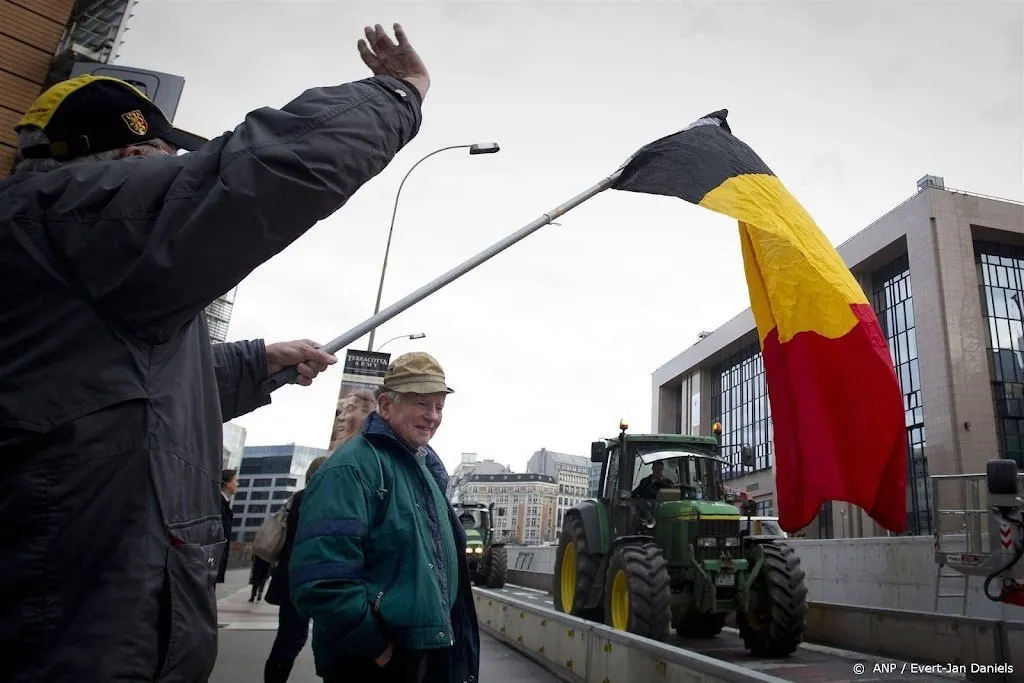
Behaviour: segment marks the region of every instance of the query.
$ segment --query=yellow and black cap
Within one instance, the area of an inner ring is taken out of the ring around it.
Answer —
[[[54,85],[39,96],[15,127],[16,131],[28,126],[39,127],[47,136],[50,143],[30,146],[20,150],[21,156],[27,159],[51,158],[65,161],[159,138],[180,150],[195,151],[208,141],[204,138],[172,127],[158,107],[142,92],[125,81],[105,76],[83,75]]]

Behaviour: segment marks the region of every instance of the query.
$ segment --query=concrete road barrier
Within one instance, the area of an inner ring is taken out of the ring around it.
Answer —
[[[534,603],[518,600],[502,593],[474,588],[474,594],[480,627],[565,680],[575,683],[633,683],[637,681],[665,680],[681,683],[781,683],[785,680],[699,654],[687,651],[544,608]]]

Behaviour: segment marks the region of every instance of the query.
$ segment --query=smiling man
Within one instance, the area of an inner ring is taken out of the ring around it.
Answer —
[[[440,364],[426,353],[408,353],[394,360],[386,372],[376,411],[367,418],[360,436],[343,443],[308,486],[302,502],[299,526],[289,566],[293,603],[299,612],[314,619],[313,647],[317,673],[328,683],[352,680],[397,683],[475,683],[479,675],[479,633],[465,553],[466,536],[444,494],[448,478],[443,465],[429,444],[441,423],[446,399],[451,392]]]

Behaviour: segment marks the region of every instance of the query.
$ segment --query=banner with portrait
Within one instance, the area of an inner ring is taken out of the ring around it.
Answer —
[[[341,387],[337,401],[329,448],[330,452],[352,435],[359,433],[366,415],[375,407],[377,394],[390,361],[390,354],[370,351],[346,350]]]

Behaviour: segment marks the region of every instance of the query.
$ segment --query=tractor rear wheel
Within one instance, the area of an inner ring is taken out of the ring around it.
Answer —
[[[668,566],[661,548],[656,543],[637,543],[619,546],[613,553],[609,563],[605,603],[606,623],[615,629],[658,640],[665,640],[669,634],[669,627],[671,622],[670,585]]]
[[[587,609],[585,605],[597,576],[599,556],[591,553],[581,518],[577,515],[568,515],[565,520],[557,549],[553,580],[553,601],[556,611],[595,621],[601,621],[603,617],[602,604],[592,609]]]
[[[683,638],[702,639],[717,636],[724,626],[727,614],[723,613],[701,613],[691,612],[680,614],[673,625],[678,635]]]
[[[803,640],[807,607],[807,591],[804,572],[801,568],[799,558],[789,545],[779,541],[773,541],[758,544],[763,554],[763,563],[751,591],[752,609],[746,612],[738,612],[736,616],[740,634],[746,647],[754,656],[776,658],[786,657],[793,653]]]
[[[503,546],[491,547],[488,551],[488,560],[486,564],[487,569],[486,584],[487,588],[496,589],[501,588],[505,585],[507,570],[507,549]]]

